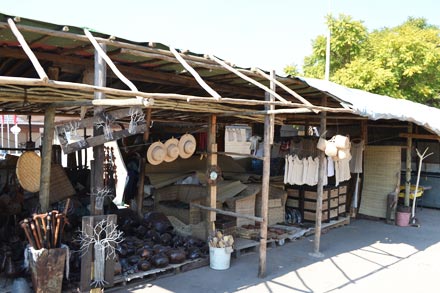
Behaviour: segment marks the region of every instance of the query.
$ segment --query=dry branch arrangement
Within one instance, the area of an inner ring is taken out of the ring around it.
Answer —
[[[94,227],[90,227],[93,233],[89,234],[82,230],[79,239],[81,246],[82,255],[86,254],[90,246],[93,245],[94,253],[94,277],[91,286],[94,287],[102,287],[109,282],[104,280],[105,266],[105,260],[117,257],[116,256],[115,251],[115,247],[123,241],[122,235],[122,231],[117,230],[117,226],[113,223],[109,223],[105,220],[101,220]]]
[[[221,231],[217,231],[215,234],[215,236],[210,238],[209,243],[210,247],[218,248],[222,248],[231,247],[231,249],[234,243],[234,240],[232,235],[223,235]]]
[[[107,197],[111,199],[115,198],[114,197],[112,189],[105,187],[101,189],[97,189],[96,192],[90,194],[95,196],[95,209],[102,210],[103,208],[105,198]]]
[[[143,113],[141,108],[139,107],[131,107],[130,110],[130,118],[131,118],[128,129],[129,133],[134,134],[136,133],[136,128],[140,123],[145,122],[145,116]]]

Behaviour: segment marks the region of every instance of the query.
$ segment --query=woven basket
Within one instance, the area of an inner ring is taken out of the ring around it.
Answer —
[[[36,153],[31,151],[27,151],[20,156],[17,162],[16,171],[17,177],[20,184],[24,189],[30,192],[38,192],[40,188],[41,164],[41,158]]]

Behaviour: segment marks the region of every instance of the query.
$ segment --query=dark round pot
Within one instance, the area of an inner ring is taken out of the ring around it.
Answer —
[[[171,249],[168,253],[169,259],[171,264],[178,264],[184,262],[186,259],[186,255],[184,251],[180,249]]]
[[[151,267],[151,263],[147,260],[141,260],[138,264],[138,269],[142,271],[146,271],[150,270],[152,266]]]
[[[160,268],[166,267],[169,263],[169,259],[168,259],[167,255],[163,254],[158,254],[153,256],[151,260],[152,263],[155,267]]]

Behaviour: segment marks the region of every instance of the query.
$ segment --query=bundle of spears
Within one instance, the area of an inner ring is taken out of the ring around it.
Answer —
[[[60,213],[54,210],[45,214],[33,214],[32,218],[27,218],[20,222],[21,227],[23,228],[27,239],[32,247],[37,250],[44,248],[48,249],[55,248],[59,248],[61,245],[61,237],[63,233],[64,225],[68,222],[66,217],[64,213]]]

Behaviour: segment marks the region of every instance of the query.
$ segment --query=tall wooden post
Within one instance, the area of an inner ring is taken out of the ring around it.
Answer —
[[[217,115],[210,115],[208,123],[208,144],[207,142],[208,149],[207,168],[209,169],[213,167],[217,166],[217,148],[216,139],[217,119]],[[212,208],[216,208],[217,192],[217,183],[212,183],[214,184],[209,184],[208,195],[206,206]],[[207,211],[207,219],[206,217],[207,225],[207,231],[208,235],[212,235],[215,231],[216,211]]]
[[[40,186],[39,199],[41,210],[43,213],[49,210],[50,181],[51,175],[52,144],[54,135],[55,108],[51,107],[48,107],[45,112],[44,123],[44,131],[42,151],[41,160],[41,169]]]
[[[144,154],[143,152],[142,157],[140,160],[139,169],[139,173],[138,192],[136,197],[136,201],[137,213],[141,218],[143,215],[143,207],[144,193],[145,171],[145,167],[146,163],[145,152]],[[146,123],[147,127],[146,130],[143,135],[143,142],[146,143],[148,142],[150,133],[151,116],[152,109],[148,108],[145,113],[146,117]]]
[[[319,169],[317,189],[316,215],[315,222],[314,247],[314,251],[312,256],[318,257],[322,257],[324,255],[320,251],[321,224],[322,220],[322,203],[324,188],[323,190],[324,182],[324,176],[327,176],[326,171],[326,166],[327,162],[324,151],[319,151]],[[320,134],[322,135],[326,130],[326,123],[327,121],[326,116],[326,112],[320,112]],[[326,106],[326,96],[323,99],[323,106]]]
[[[104,161],[105,157],[104,150],[104,145],[101,145],[93,147],[94,163],[94,173],[93,171],[94,176],[92,179],[95,190],[92,190],[92,194],[98,190],[103,188],[103,183]],[[100,56],[97,51],[95,51],[94,72],[94,85],[103,87],[106,86],[106,64],[104,60]],[[99,215],[103,214],[103,210],[94,210],[95,203],[95,199],[91,197],[91,205],[95,215]],[[94,92],[94,99],[96,100],[105,99],[105,94],[101,92]],[[93,133],[94,136],[102,135],[104,129],[94,126]],[[100,107],[94,107],[94,115],[97,116],[103,111],[103,107],[99,106]],[[104,51],[106,51],[106,44],[100,44]]]
[[[411,156],[412,146],[412,139],[410,134],[407,138],[406,160],[406,173],[405,190],[404,205],[408,207],[410,203],[410,197],[411,177],[411,170],[412,172],[411,164],[412,160]],[[408,125],[408,133],[411,134],[413,130],[413,124],[410,122]]]
[[[48,106],[50,107],[46,108],[44,120],[44,134],[42,144],[41,162],[40,181],[40,185],[39,200],[42,213],[43,212],[49,211],[50,195],[51,165],[52,163],[52,147],[54,135],[55,109],[56,108]],[[58,67],[48,67],[48,77],[52,80],[59,80],[59,71],[60,71]]]
[[[269,194],[270,172],[270,167],[271,145],[273,137],[274,127],[274,114],[268,115],[266,113],[264,123],[264,129],[263,152],[263,163],[262,186],[261,197],[262,195],[261,210],[261,216],[263,220],[260,225],[260,236],[259,259],[259,268],[258,277],[263,279],[266,275],[266,261],[267,239],[268,217],[268,200]],[[272,102],[275,98],[267,93],[265,95],[265,99]],[[274,106],[265,105],[265,110],[274,109]],[[271,89],[275,91],[275,84],[271,81]],[[271,72],[271,75],[274,79],[274,72]]]

